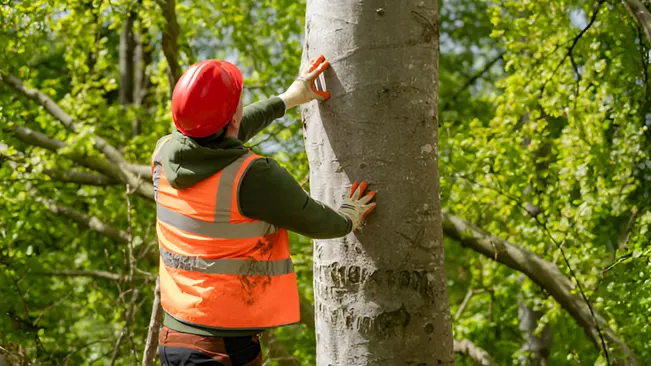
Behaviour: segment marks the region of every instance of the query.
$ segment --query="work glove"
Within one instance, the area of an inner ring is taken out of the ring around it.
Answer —
[[[309,61],[307,69],[298,77],[284,93],[279,96],[285,103],[286,109],[290,109],[295,106],[309,102],[313,100],[328,100],[330,96],[330,91],[322,91],[318,90],[315,84],[316,79],[330,66],[323,55],[320,56]]]
[[[339,210],[342,213],[351,219],[352,223],[352,231],[353,231],[360,227],[367,215],[371,213],[376,206],[376,202],[372,202],[375,196],[375,191],[369,191],[365,193],[368,183],[365,181],[360,182],[354,182],[350,191],[350,196],[346,197]]]

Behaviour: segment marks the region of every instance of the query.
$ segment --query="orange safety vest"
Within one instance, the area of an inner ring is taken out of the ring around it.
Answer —
[[[161,148],[172,136],[166,136],[159,141],[154,152],[152,165],[157,211],[157,233],[160,251],[160,275],[161,305],[168,314],[181,322],[219,329],[233,330],[237,329],[268,328],[297,323],[300,319],[298,289],[292,261],[287,231],[265,222],[251,219],[242,215],[238,202],[239,187],[243,176],[254,160],[261,157],[248,152],[221,171],[190,187],[178,190],[173,188],[166,179],[161,161]]]

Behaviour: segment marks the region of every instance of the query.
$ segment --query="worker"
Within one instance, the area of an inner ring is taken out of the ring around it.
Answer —
[[[312,61],[283,94],[243,107],[241,97],[243,85],[242,73],[234,64],[219,60],[206,60],[190,66],[175,85],[172,98],[172,118],[176,129],[157,143],[152,159],[153,178],[157,211],[157,231],[160,253],[160,289],[164,318],[159,340],[159,355],[163,366],[220,365],[262,365],[262,356],[258,335],[265,330],[300,322],[298,287],[290,254],[288,230],[313,238],[338,238],[356,230],[375,207],[374,192],[368,191],[366,182],[354,183],[339,209],[333,209],[309,196],[289,173],[274,160],[254,154],[243,144],[291,108],[310,101],[329,99],[329,92],[316,89],[315,81],[330,65],[321,55]]]

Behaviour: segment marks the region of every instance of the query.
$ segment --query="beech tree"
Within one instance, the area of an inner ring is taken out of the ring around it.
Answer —
[[[366,180],[377,193],[378,206],[363,229],[340,239],[314,241],[314,283],[318,365],[366,365],[399,364],[437,365],[454,363],[452,333],[444,270],[437,162],[438,43],[437,2],[412,0],[399,2],[311,0],[307,2],[304,61],[323,53],[330,61],[331,69],[326,72],[325,83],[331,94],[331,99],[323,103],[314,102],[303,109],[305,144],[310,166],[310,187],[312,196],[335,207],[340,204],[352,181]]]

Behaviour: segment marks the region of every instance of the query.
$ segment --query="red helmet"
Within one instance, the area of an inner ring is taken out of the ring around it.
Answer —
[[[207,60],[195,64],[185,71],[175,86],[172,97],[172,118],[177,129],[185,135],[198,138],[209,136],[216,133],[228,124],[236,112],[240,100],[243,84],[242,72],[234,65],[226,61],[214,60]]]

